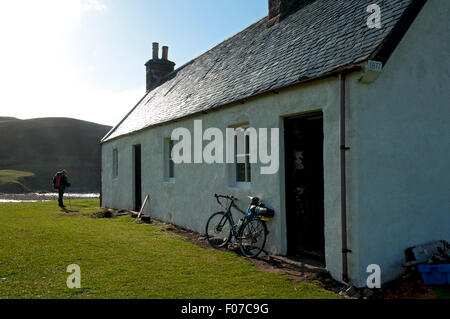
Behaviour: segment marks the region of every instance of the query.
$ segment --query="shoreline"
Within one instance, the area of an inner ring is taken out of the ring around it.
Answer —
[[[0,202],[25,202],[48,201],[53,201],[58,200],[58,193],[48,192],[50,193],[28,193],[18,194],[0,193]],[[64,199],[78,199],[95,198],[99,198],[100,194],[98,193],[64,193]]]

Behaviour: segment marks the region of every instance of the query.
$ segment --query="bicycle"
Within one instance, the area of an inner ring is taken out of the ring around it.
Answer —
[[[260,206],[259,198],[255,197],[250,197],[250,202],[246,212],[244,211],[235,204],[236,198],[232,196],[214,194],[217,201],[226,211],[217,212],[211,215],[206,224],[206,237],[211,246],[215,248],[222,248],[231,241],[233,245],[236,240],[239,242],[240,250],[243,255],[247,257],[254,258],[258,256],[264,248],[266,241],[266,237],[268,233],[266,223],[260,219],[263,217],[250,208]],[[236,225],[231,212],[232,207],[245,216],[239,220]],[[230,201],[225,207],[219,199],[223,198]]]

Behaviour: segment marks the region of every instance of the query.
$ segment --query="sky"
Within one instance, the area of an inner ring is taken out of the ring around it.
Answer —
[[[9,116],[25,119],[44,117],[69,117],[109,125],[116,125],[145,93],[145,64],[152,56],[152,41],[169,47],[169,59],[175,62],[177,68],[268,14],[266,0],[0,0],[0,116]]]

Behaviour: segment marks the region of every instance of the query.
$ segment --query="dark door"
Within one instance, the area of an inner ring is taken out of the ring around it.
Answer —
[[[306,255],[324,262],[324,200],[323,159],[323,117],[321,112],[307,115],[289,118],[285,119],[285,145],[286,201],[287,241],[289,255]]]
[[[141,145],[135,145],[134,148],[134,179],[135,183],[134,187],[135,193],[135,211],[139,211],[141,209],[142,199],[141,178]]]

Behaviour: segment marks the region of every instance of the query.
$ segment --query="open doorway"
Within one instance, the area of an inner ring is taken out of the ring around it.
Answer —
[[[134,207],[135,211],[139,211],[141,208],[142,202],[142,198],[141,167],[141,145],[134,145],[133,149],[134,157],[134,183]]]
[[[287,242],[288,255],[311,258],[324,263],[325,242],[324,237],[324,189],[323,166],[323,112],[309,114],[287,118],[284,123],[285,129],[285,163]]]

